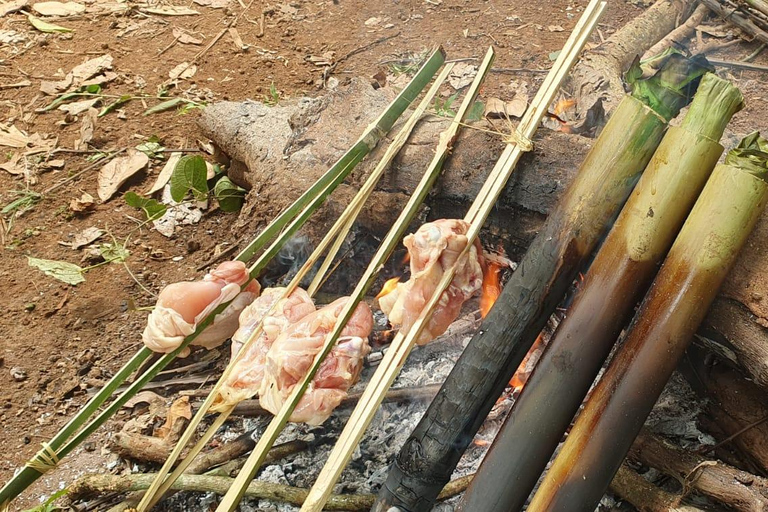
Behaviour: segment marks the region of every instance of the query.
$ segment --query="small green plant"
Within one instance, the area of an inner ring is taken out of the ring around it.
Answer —
[[[457,100],[459,93],[457,92],[450,96],[446,99],[442,100],[439,98],[435,98],[435,101],[433,107],[437,115],[443,117],[455,117],[456,112],[451,109],[453,103]]]
[[[65,488],[53,494],[42,504],[36,507],[29,509],[23,512],[54,512],[60,510],[65,510],[65,509],[54,504],[60,498],[66,495],[69,491]]]
[[[280,94],[273,82],[270,86],[268,94],[264,96],[264,103],[269,106],[274,106],[278,104],[280,100]]]
[[[13,214],[20,215],[34,207],[37,203],[41,201],[43,197],[40,193],[29,190],[17,190],[12,192],[19,197],[8,204],[0,211],[2,215]]]

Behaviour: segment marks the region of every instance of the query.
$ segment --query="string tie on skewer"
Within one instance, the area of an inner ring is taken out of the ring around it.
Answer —
[[[514,129],[505,137],[504,142],[508,144],[513,144],[517,146],[521,151],[526,152],[531,152],[534,148],[533,142],[524,135],[517,129]]]
[[[60,460],[56,452],[47,442],[43,442],[42,447],[25,465],[35,470],[42,474],[43,474],[57,467]]]

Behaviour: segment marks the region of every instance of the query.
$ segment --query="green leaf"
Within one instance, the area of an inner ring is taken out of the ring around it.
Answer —
[[[222,211],[229,212],[237,212],[242,208],[245,198],[246,190],[234,184],[228,177],[224,176],[216,184],[214,188],[214,194]]]
[[[167,206],[151,198],[145,198],[133,192],[128,192],[123,196],[127,204],[132,207],[142,209],[149,221],[158,219],[165,215],[167,208]]]
[[[51,260],[34,258],[28,256],[28,261],[29,265],[37,268],[46,274],[70,285],[76,285],[86,280],[82,275],[83,269],[77,265],[63,261]]]
[[[65,489],[60,490],[53,494],[42,504],[36,507],[29,509],[23,512],[52,512],[64,509],[55,505],[55,502],[60,498],[68,494],[69,490],[65,488]]]
[[[173,200],[180,203],[191,190],[196,200],[205,200],[209,191],[207,181],[207,167],[205,161],[202,157],[195,155],[188,155],[181,158],[174,169],[170,181],[170,190]]]
[[[482,102],[478,100],[479,101],[475,101],[468,111],[465,118],[466,121],[477,121],[482,119],[485,110],[485,106]]]
[[[173,109],[182,104],[189,103],[188,101],[178,97],[163,102],[148,109],[142,114],[145,116],[162,112]]]
[[[150,158],[154,159],[163,158],[162,151],[165,149],[159,142],[150,140],[147,141],[136,146],[136,149],[147,155]]]
[[[133,99],[133,95],[122,95],[121,97],[112,103],[106,106],[99,112],[97,117],[102,117],[107,114],[115,110]]]
[[[73,32],[73,29],[71,29],[53,24],[45,21],[30,14],[28,14],[28,19],[31,24],[38,30],[45,33],[64,33]]]
[[[559,56],[560,56],[561,50],[557,50],[548,54],[549,60],[553,62],[556,61]]]
[[[117,263],[124,262],[130,254],[128,250],[122,245],[118,243],[108,243],[99,245],[99,252],[106,262],[115,262]]]
[[[43,110],[48,111],[55,109],[60,105],[72,100],[79,99],[79,98],[97,95],[101,93],[101,86],[97,84],[91,84],[91,85],[79,87],[79,88],[72,92],[66,93],[56,98],[53,102],[46,106]]]

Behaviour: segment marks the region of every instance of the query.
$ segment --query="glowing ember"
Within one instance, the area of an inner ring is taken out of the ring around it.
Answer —
[[[562,99],[556,103],[553,109],[554,114],[559,117],[564,113],[569,110],[575,107],[576,103],[575,99]]]
[[[484,319],[499,296],[501,291],[500,280],[500,272],[501,268],[499,264],[491,261],[483,276],[482,293],[480,300],[480,309],[481,315]]]
[[[382,289],[376,297],[377,300],[387,295],[393,291],[396,287],[400,280],[400,277],[394,277],[386,281]]]
[[[488,446],[490,443],[490,442],[486,440],[481,438],[476,438],[478,439],[473,440],[473,444],[480,447]]]

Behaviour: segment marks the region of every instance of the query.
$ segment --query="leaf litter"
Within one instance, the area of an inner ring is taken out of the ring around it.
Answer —
[[[98,174],[97,180],[98,184],[97,193],[102,202],[109,200],[128,179],[146,167],[149,162],[149,157],[144,153],[135,149],[129,149],[127,155],[115,158],[102,167]]]

